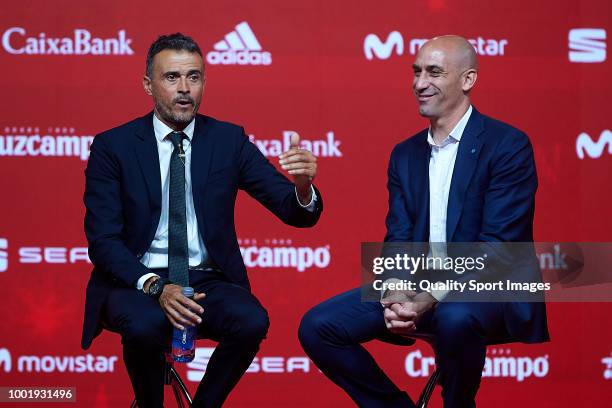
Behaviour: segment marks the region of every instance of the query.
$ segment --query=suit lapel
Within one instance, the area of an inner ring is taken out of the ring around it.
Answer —
[[[206,187],[206,183],[210,169],[214,150],[215,140],[212,136],[209,131],[211,124],[210,118],[202,115],[197,115],[195,124],[194,135],[192,142],[191,169],[192,190],[196,212],[198,208],[202,208],[200,200],[201,200]]]
[[[161,209],[161,180],[159,158],[156,139],[153,128],[153,112],[142,118],[141,126],[136,131],[137,140],[135,148],[137,159],[142,171],[149,194],[149,199],[154,213],[160,213]]]
[[[483,130],[483,121],[482,116],[474,107],[472,113],[459,143],[450,189],[448,202],[446,230],[447,241],[451,242],[463,209],[463,205],[467,189],[477,164],[482,145],[482,141],[479,137]]]
[[[416,145],[414,157],[408,158],[412,164],[411,175],[415,175],[409,177],[409,182],[415,184],[414,196],[417,202],[417,206],[416,211],[417,217],[414,228],[414,240],[420,242],[428,242],[430,202],[429,185],[429,162],[431,155],[431,149],[427,141],[428,130],[424,130],[418,137],[419,139]]]

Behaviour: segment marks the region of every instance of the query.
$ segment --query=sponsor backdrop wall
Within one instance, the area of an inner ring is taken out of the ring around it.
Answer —
[[[2,290],[2,318],[0,322],[0,385],[76,386],[78,407],[125,407],[132,395],[122,358],[119,336],[105,332],[86,353],[79,348],[85,286],[90,270],[82,224],[84,172],[93,135],[147,113],[153,106],[140,85],[147,48],[158,34],[181,31],[196,38],[205,53],[207,81],[201,112],[245,126],[253,141],[271,161],[287,146],[286,132],[297,131],[319,159],[318,185],[327,205],[317,228],[297,231],[285,226],[245,194],[240,196],[236,212],[240,243],[255,293],[270,312],[271,328],[259,354],[229,400],[228,407],[351,406],[352,402],[307,359],[295,336],[300,318],[312,305],[359,284],[359,242],[382,240],[386,207],[386,165],[392,146],[428,125],[418,116],[411,90],[411,63],[423,40],[442,33],[456,33],[471,39],[480,56],[481,69],[473,100],[478,109],[528,132],[534,146],[540,180],[535,227],[537,241],[610,241],[610,218],[612,154],[609,41],[611,7],[608,1],[500,1],[487,4],[474,1],[302,1],[100,2],[54,1],[4,2],[0,7],[2,113],[0,117],[0,286]],[[480,406],[608,407],[612,384],[612,333],[609,303],[548,304],[552,343],[540,345],[513,345],[490,347],[478,401]],[[416,396],[433,366],[433,353],[427,344],[404,348],[379,343],[366,345],[396,383]],[[196,363],[178,367],[194,392],[215,343],[201,340]],[[438,394],[433,406],[441,406]]]

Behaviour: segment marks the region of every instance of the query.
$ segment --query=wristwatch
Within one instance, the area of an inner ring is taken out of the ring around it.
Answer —
[[[160,277],[160,278],[153,281],[149,286],[148,290],[147,295],[155,299],[158,299],[163,291],[164,286],[169,283],[166,279]]]

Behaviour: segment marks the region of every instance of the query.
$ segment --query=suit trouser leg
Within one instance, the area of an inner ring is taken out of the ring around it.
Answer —
[[[472,408],[476,406],[475,399],[480,383],[486,355],[486,347],[490,340],[505,335],[502,306],[500,303],[452,302],[443,302],[438,304],[422,323],[417,325],[419,331],[430,332],[435,334],[437,341],[435,345],[436,362],[441,374],[440,380],[445,408]]]
[[[267,312],[253,295],[241,286],[232,283],[220,281],[214,281],[200,288],[207,296],[199,303],[204,307],[203,321],[199,328],[201,336],[212,339],[219,342],[208,363],[205,374],[195,394],[192,407],[220,407],[246,371],[250,365],[259,349],[260,343],[266,336],[269,325]]]
[[[106,322],[112,330],[121,334],[122,338],[124,362],[129,375],[138,404],[140,408],[157,407],[163,407],[163,393],[165,358],[163,353],[168,350],[172,327],[160,307],[158,302],[139,291],[129,288],[118,288],[111,291],[106,303],[105,318]]]
[[[360,407],[409,407],[414,405],[407,395],[396,387],[375,362],[373,357],[359,344],[375,339],[401,345],[401,337],[389,333],[385,326],[382,306],[376,302],[361,302],[361,290],[358,288],[332,298],[316,306],[305,315],[299,328],[299,337],[304,349],[317,366],[335,383],[344,389]],[[417,325],[419,333],[435,334],[437,341],[435,346],[436,360],[441,373],[442,394],[445,408],[470,408],[475,406],[475,397],[479,386],[486,353],[486,345],[489,338],[498,338],[504,330],[502,309],[500,303],[462,303],[442,302],[434,309],[424,315]]]
[[[267,313],[255,297],[243,287],[228,282],[218,275],[200,271],[192,271],[190,277],[191,284],[197,292],[204,292],[207,296],[199,302],[205,310],[198,328],[199,335],[220,342],[208,363],[206,372],[194,397],[193,407],[220,407],[249,366],[258,351],[261,341],[265,338],[269,324]],[[159,407],[163,406],[163,380],[165,361],[164,352],[169,351],[172,327],[157,301],[149,297],[140,291],[130,288],[117,288],[110,292],[105,308],[105,320],[111,330],[118,332],[122,337],[124,360],[140,408]],[[157,271],[161,275],[165,277],[166,271]]]
[[[374,339],[384,339],[390,335],[385,325],[382,306],[377,302],[361,302],[361,290],[358,288],[336,296],[314,307],[303,317],[298,333],[301,344],[308,355],[328,378],[345,390],[359,407],[413,407],[414,404],[406,393],[401,391],[382,370],[370,354],[361,344]]]

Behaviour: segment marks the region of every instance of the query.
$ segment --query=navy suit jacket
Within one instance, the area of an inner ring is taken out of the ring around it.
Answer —
[[[450,188],[447,213],[446,235],[448,242],[532,242],[537,176],[532,147],[526,134],[511,126],[483,115],[474,108],[459,144]],[[385,242],[429,242],[429,170],[430,146],[427,140],[429,130],[425,129],[414,136],[396,145],[391,155],[388,171],[389,210],[386,220],[387,232]],[[509,338],[499,338],[497,342],[519,341],[528,342],[548,341],[545,303],[503,302],[504,320]]]
[[[161,183],[158,150],[153,128],[153,112],[96,136],[91,147],[91,153],[85,173],[86,183],[84,198],[86,208],[85,230],[89,246],[89,254],[94,266],[87,288],[82,347],[86,349],[101,330],[101,311],[109,291],[116,287],[134,287],[138,279],[150,271],[138,261],[151,245],[159,222],[161,211]],[[310,212],[298,205],[293,183],[275,169],[261,153],[248,139],[241,127],[198,114],[195,120],[191,166],[192,189],[197,222],[210,258],[232,282],[250,289],[248,279],[237,241],[234,222],[235,200],[239,189],[245,190],[285,223],[297,227],[311,227],[318,221],[322,210],[322,197],[318,191],[315,212]]]

